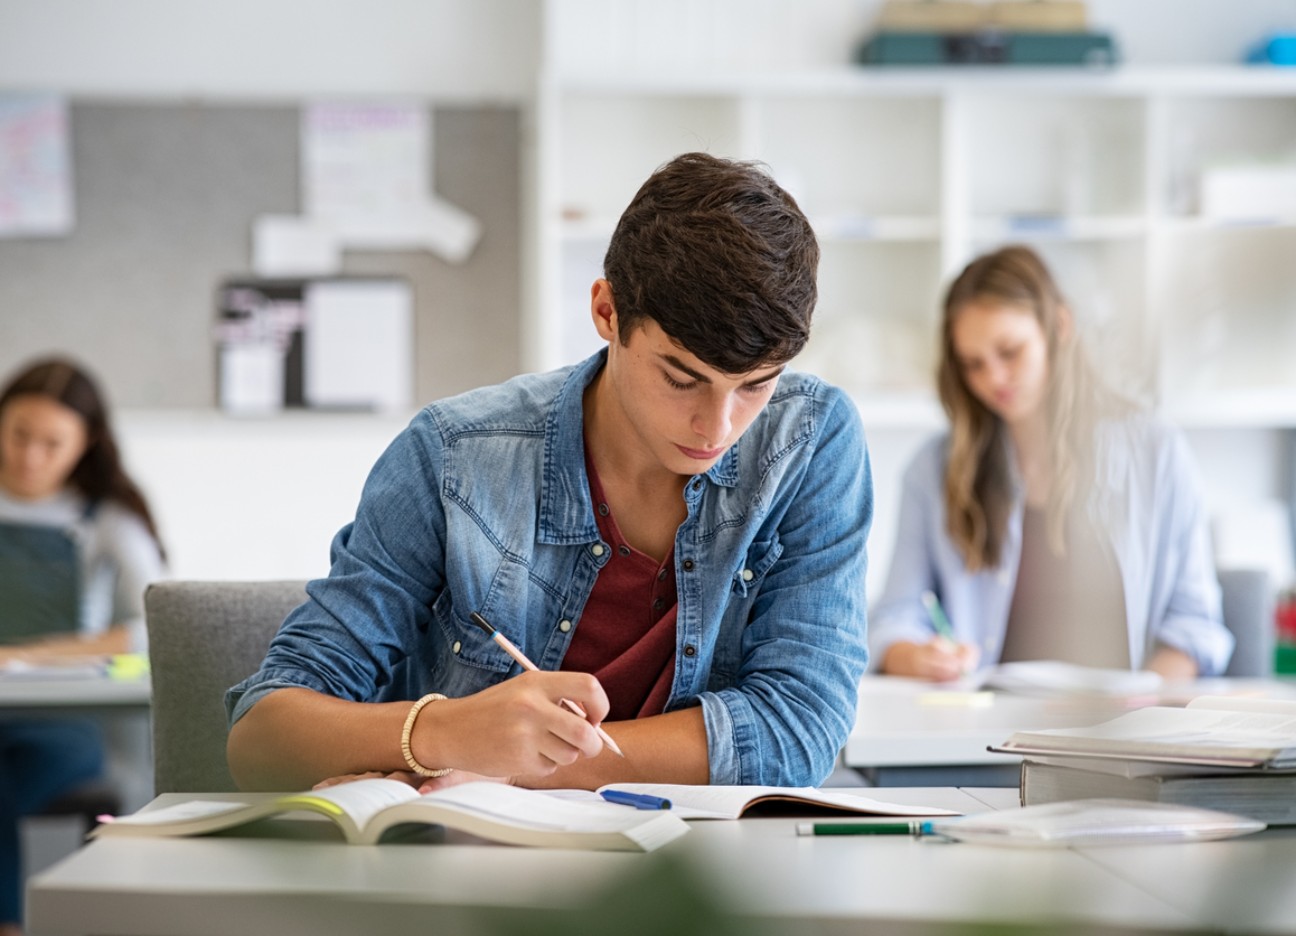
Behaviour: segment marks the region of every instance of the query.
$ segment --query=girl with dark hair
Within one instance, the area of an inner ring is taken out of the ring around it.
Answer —
[[[50,359],[29,365],[0,392],[0,663],[53,661],[70,657],[144,650],[143,594],[146,584],[163,574],[163,554],[150,511],[138,487],[124,471],[103,398],[90,376],[68,360]],[[21,866],[18,819],[40,811],[48,802],[103,772],[103,742],[94,723],[68,720],[0,721],[0,936],[21,931]]]
[[[1029,247],[1011,246],[973,260],[951,285],[944,302],[938,388],[951,428],[920,451],[905,475],[896,545],[886,587],[870,621],[872,664],[885,672],[944,681],[999,660],[1055,659],[1104,668],[1152,670],[1172,679],[1219,674],[1227,664],[1234,640],[1223,625],[1203,497],[1184,437],[1109,388],[1090,365],[1068,306],[1044,262]],[[932,620],[933,597],[946,608],[953,636],[938,633]]]

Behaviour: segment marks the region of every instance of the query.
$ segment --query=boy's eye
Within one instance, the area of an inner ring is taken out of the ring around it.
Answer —
[[[696,383],[696,381],[680,381],[675,379],[668,373],[663,373],[664,378],[670,387],[682,390],[692,388]]]

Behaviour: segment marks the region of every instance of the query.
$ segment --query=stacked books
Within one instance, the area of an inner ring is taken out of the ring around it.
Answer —
[[[994,750],[1023,755],[1020,794],[1023,806],[1106,796],[1209,808],[1243,815],[1274,825],[1296,825],[1296,701],[1202,696],[1182,708],[1156,706],[1138,709],[1092,727],[1017,732]]]

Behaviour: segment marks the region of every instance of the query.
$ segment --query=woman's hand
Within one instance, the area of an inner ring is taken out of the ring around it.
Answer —
[[[980,658],[979,648],[971,644],[960,644],[939,636],[926,643],[897,642],[888,649],[883,660],[882,671],[888,674],[914,677],[938,681],[951,681],[975,670]]]

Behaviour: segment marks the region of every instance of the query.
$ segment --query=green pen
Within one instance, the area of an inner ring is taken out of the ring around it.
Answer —
[[[957,643],[953,629],[937,597],[930,589],[922,594],[922,601],[938,634],[952,643]]]
[[[805,822],[797,824],[797,835],[802,836],[863,835],[904,835],[921,836],[934,834],[931,821],[875,822],[823,822],[817,823]]]

